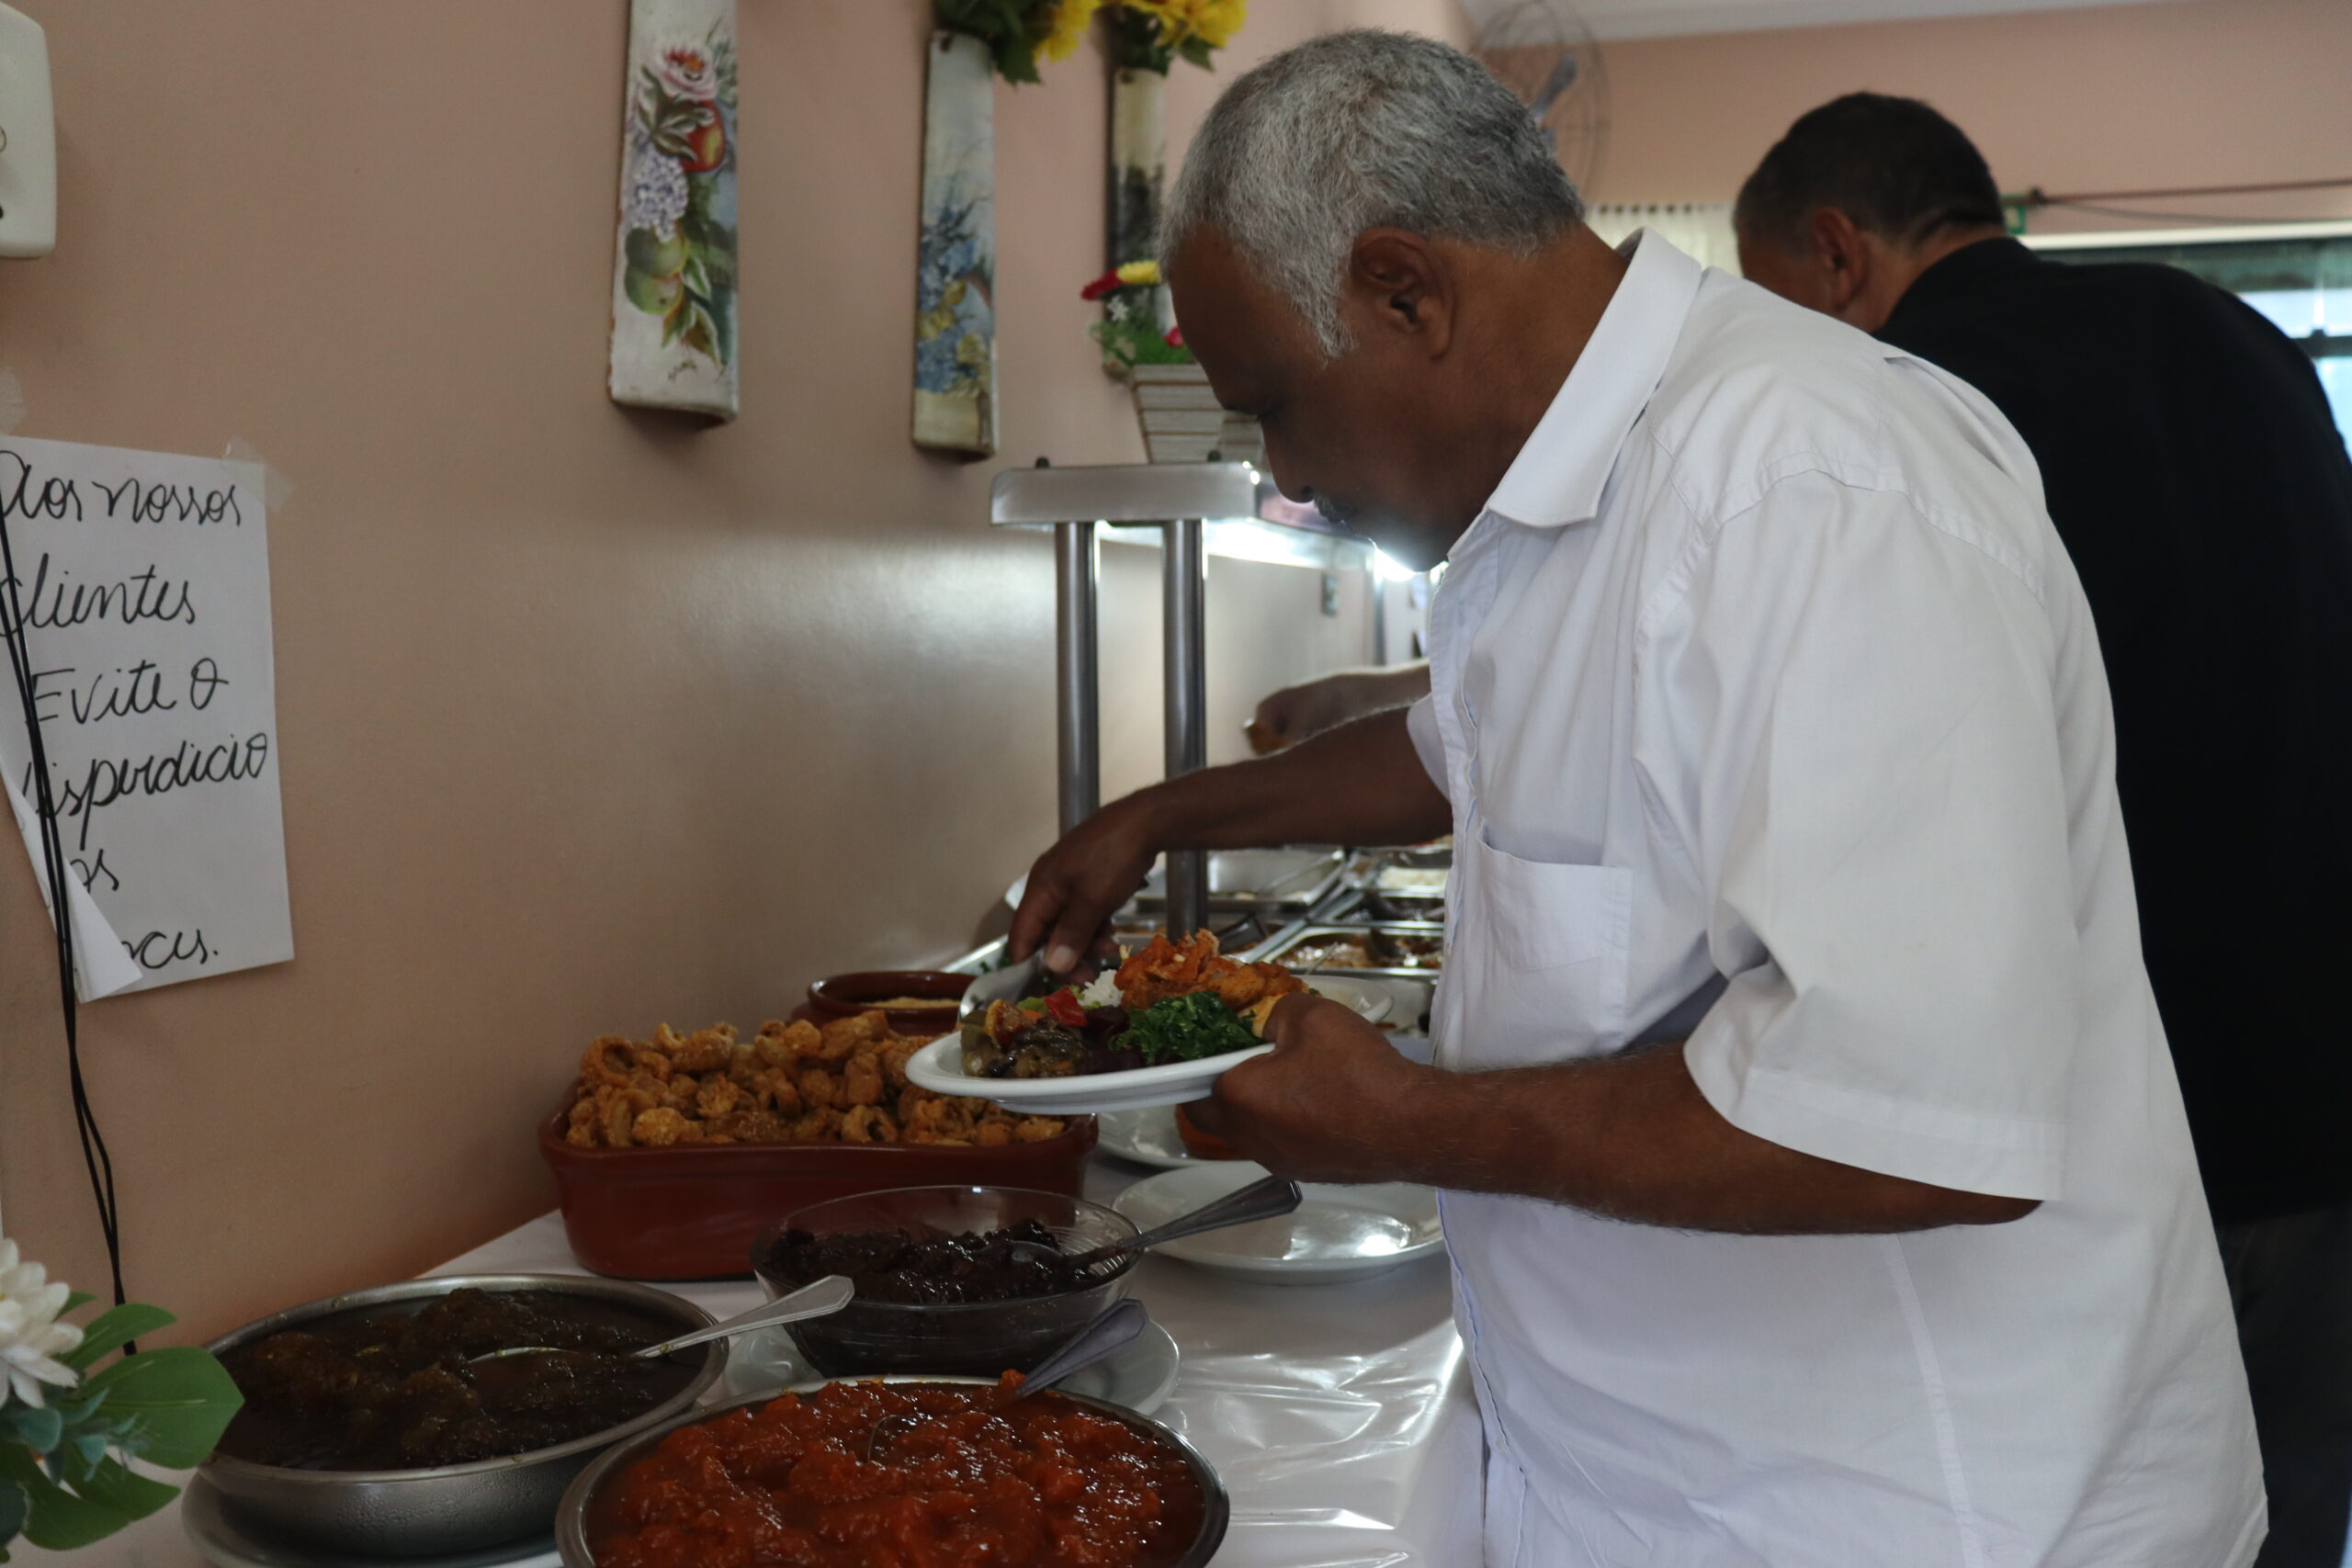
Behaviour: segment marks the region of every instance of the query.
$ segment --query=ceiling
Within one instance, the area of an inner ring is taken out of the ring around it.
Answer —
[[[1599,39],[1612,39],[2025,11],[2082,8],[2086,0],[1566,0]],[[1529,0],[1462,0],[1474,27],[1524,4]],[[2150,0],[2087,0],[2092,5],[2139,4]]]

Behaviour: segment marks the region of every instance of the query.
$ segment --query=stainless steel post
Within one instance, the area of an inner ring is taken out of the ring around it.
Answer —
[[[1165,771],[1170,779],[1203,767],[1205,761],[1205,657],[1204,636],[1205,566],[1203,521],[1193,518],[1163,524],[1163,639]],[[1207,926],[1206,854],[1195,849],[1168,854],[1168,929],[1180,937]]]
[[[1060,831],[1066,834],[1095,811],[1100,805],[1099,703],[1097,614],[1097,549],[1093,522],[1064,522],[1056,524],[1058,804]]]

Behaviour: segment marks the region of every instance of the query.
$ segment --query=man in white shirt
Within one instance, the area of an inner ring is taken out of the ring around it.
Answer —
[[[1652,237],[1611,253],[1514,100],[1464,56],[1426,40],[1364,31],[1317,39],[1244,75],[1212,110],[1170,199],[1163,251],[1186,335],[1225,403],[1262,418],[1275,478],[1409,561],[1450,560],[1431,614],[1432,695],[1262,761],[1193,774],[1109,806],[1035,863],[1012,942],[1070,968],[1162,848],[1455,838],[1434,1068],[1415,1066],[1337,1004],[1291,998],[1272,1016],[1276,1051],[1227,1073],[1200,1118],[1279,1172],[1324,1180],[1424,1180],[1442,1189],[1458,1311],[1489,1437],[1485,1551],[1490,1568],[2025,1568],[2243,1564],[2262,1536],[2262,1499],[2243,1377],[2171,1066],[2142,964],[2096,637],[2025,448],[1988,402],[1935,368],[1698,265]]]

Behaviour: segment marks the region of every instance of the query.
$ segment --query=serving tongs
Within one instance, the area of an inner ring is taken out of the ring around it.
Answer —
[[[1043,966],[1043,948],[1027,958],[978,976],[967,988],[957,1010],[958,1027],[968,1021],[984,1019],[990,1003],[997,1000],[1017,1001]]]
[[[680,1349],[757,1330],[827,1314],[838,1311],[851,1301],[855,1291],[851,1279],[834,1274],[729,1319],[625,1354],[625,1359],[655,1360]],[[556,1352],[565,1348],[552,1346],[525,1346],[503,1348],[468,1359],[467,1365],[518,1356]]]

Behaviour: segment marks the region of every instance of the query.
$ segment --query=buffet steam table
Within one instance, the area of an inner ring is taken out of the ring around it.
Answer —
[[[1179,1383],[1157,1415],[1201,1448],[1230,1492],[1233,1522],[1215,1568],[1465,1568],[1479,1562],[1480,1429],[1462,1348],[1452,1321],[1448,1271],[1442,1258],[1424,1259],[1353,1284],[1284,1287],[1244,1283],[1158,1258],[1141,1264],[1132,1292],[1178,1343],[1182,1359]],[[19,1542],[11,1549],[17,1564],[70,1561],[78,1568],[208,1568],[181,1529],[176,1503],[119,1536],[74,1554],[51,1554]],[[559,1215],[548,1213],[439,1268],[434,1273],[585,1272],[571,1258]],[[664,1284],[721,1318],[757,1304],[759,1286],[750,1280]],[[1146,1172],[1101,1156],[1089,1169],[1087,1196],[1104,1203]]]

